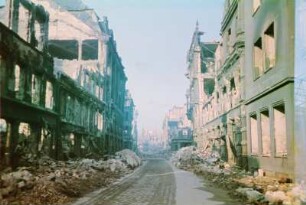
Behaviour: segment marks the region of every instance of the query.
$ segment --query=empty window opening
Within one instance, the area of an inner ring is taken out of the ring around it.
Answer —
[[[204,79],[204,91],[207,96],[211,96],[214,91],[215,83],[214,79]]]
[[[275,65],[275,46],[274,29],[274,23],[272,23],[265,32],[264,35],[265,57],[265,70],[267,70],[274,67]]]
[[[7,125],[6,120],[0,118],[0,134],[2,132],[6,132],[7,130]]]
[[[98,99],[99,97],[99,87],[96,83],[95,88],[95,95]]]
[[[22,4],[20,4],[19,9],[18,16],[19,14],[18,25],[18,33],[20,37],[27,41],[29,40],[29,20],[30,14],[29,10],[25,8]]]
[[[102,100],[103,100],[103,88],[101,87],[99,87],[99,91],[100,95],[99,99]]]
[[[48,153],[48,147],[49,149],[48,142],[48,138],[46,138],[50,135],[50,131],[46,129],[41,129],[40,138],[38,144],[38,151],[42,151],[44,153]]]
[[[270,156],[271,154],[271,150],[270,129],[270,121],[269,114],[268,110],[266,110],[260,113],[262,114],[260,115],[261,119],[261,128],[262,146],[262,154],[265,156]]]
[[[223,89],[223,94],[226,94],[227,90],[226,86],[224,86]]]
[[[53,109],[54,102],[53,93],[53,86],[51,82],[47,81],[46,86],[46,90],[45,105],[46,108]]]
[[[9,147],[10,141],[10,134],[9,127],[10,127],[8,123],[7,123],[5,119],[0,118],[0,157],[4,157],[5,153],[7,153]]]
[[[254,154],[258,154],[259,151],[258,146],[258,136],[257,123],[257,119],[256,115],[252,115],[251,117],[250,115],[250,125],[251,133],[250,131],[251,136],[250,134],[251,140],[251,153]]]
[[[84,40],[82,43],[82,60],[91,60],[98,59],[98,41],[96,40]]]
[[[67,59],[69,60],[78,59],[78,41],[74,40],[49,40],[48,43],[49,53],[54,57],[61,59]]]
[[[35,32],[35,46],[38,48],[36,49],[42,50],[43,48],[43,27],[41,23],[39,21],[35,20],[34,26]]]
[[[70,97],[72,96],[67,96],[66,105],[66,120],[71,122],[72,121],[74,120],[74,105],[73,101],[75,101]]]
[[[262,75],[263,73],[263,56],[262,43],[262,39],[260,38],[255,42],[253,51],[254,53],[254,61],[253,59],[255,79]]]
[[[97,112],[96,114],[97,126],[98,130],[102,131],[103,127],[103,115],[101,113]]]
[[[20,67],[19,65],[15,65],[14,73],[15,81],[14,87],[14,91],[16,91],[16,92],[20,90],[20,74],[21,70],[20,72]]]
[[[31,133],[30,125],[27,123],[22,122],[19,124],[18,133],[22,136],[29,137]]]
[[[73,133],[70,133],[69,139],[72,146],[76,145],[75,144],[75,137]]]
[[[286,122],[285,107],[284,105],[280,105],[275,107],[274,108],[274,132],[275,144],[275,148],[276,156],[286,156],[287,154],[287,146],[286,131],[287,133],[286,126]]]
[[[230,88],[231,92],[232,90],[236,90],[236,87],[234,78],[233,77],[230,81]]]
[[[38,105],[39,105],[40,101],[40,80],[37,76],[33,74],[32,77],[32,88],[31,93],[32,103]]]

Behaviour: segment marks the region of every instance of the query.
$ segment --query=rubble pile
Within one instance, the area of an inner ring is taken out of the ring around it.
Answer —
[[[172,163],[176,166],[183,169],[187,169],[192,168],[195,172],[199,173],[204,172],[215,172],[216,174],[225,173],[230,173],[230,166],[226,163],[222,161],[218,152],[209,152],[197,149],[197,148],[193,146],[188,146],[190,147],[185,147],[177,151],[175,154],[171,159]]]
[[[141,165],[141,159],[132,151],[128,149],[124,149],[124,150],[117,152],[116,155],[120,159],[130,167],[133,168],[137,167]]]
[[[76,197],[79,197],[88,192],[100,187],[106,186],[112,183],[122,176],[132,172],[132,170],[141,164],[141,159],[133,152],[129,150],[124,150],[116,155],[116,159],[101,160],[87,159],[83,159],[72,161],[55,161],[48,157],[43,157],[39,159],[29,167],[20,167],[15,171],[13,172],[9,169],[2,171],[0,178],[0,201],[4,204],[10,204],[15,202],[19,205],[26,204],[61,204],[66,203],[72,200]]]
[[[304,183],[294,184],[289,180],[281,179],[270,176],[259,176],[258,173],[252,174],[243,170],[241,170],[237,167],[231,166],[226,162],[222,161],[218,153],[210,150],[199,150],[193,146],[185,147],[179,150],[172,156],[171,160],[174,165],[179,168],[195,172],[197,174],[203,176],[213,184],[228,190],[230,195],[236,198],[240,198],[249,204],[264,205],[300,205],[304,202],[306,202],[306,186]]]

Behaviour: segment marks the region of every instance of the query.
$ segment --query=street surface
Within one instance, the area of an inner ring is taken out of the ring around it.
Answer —
[[[223,190],[218,189],[207,186],[195,175],[189,172],[183,171],[175,168],[167,161],[163,159],[148,159],[148,161],[131,175],[125,178],[107,189],[99,190],[90,194],[74,203],[73,205],[83,205],[87,204],[100,205],[223,205],[236,205],[238,203],[229,198]]]

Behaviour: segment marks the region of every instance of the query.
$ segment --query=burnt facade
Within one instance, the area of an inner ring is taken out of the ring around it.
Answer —
[[[5,166],[10,164],[14,167],[19,165],[18,159],[46,155],[59,159],[64,159],[92,154],[111,154],[123,148],[125,85],[127,80],[121,60],[117,52],[112,30],[109,29],[107,19],[101,20],[92,9],[69,11],[63,6],[52,1],[7,0],[5,6],[0,7],[1,24],[0,35],[0,52],[1,108],[0,112],[1,152],[1,163]],[[62,29],[68,29],[67,35],[56,33]]]

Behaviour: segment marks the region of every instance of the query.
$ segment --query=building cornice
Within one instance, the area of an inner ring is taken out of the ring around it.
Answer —
[[[250,98],[245,101],[245,105],[247,105],[253,102],[258,99],[263,97],[276,90],[288,84],[293,83],[294,83],[294,77],[288,77],[284,79],[283,79],[272,86],[268,88],[254,96]]]
[[[229,7],[225,15],[224,16],[224,17],[221,24],[221,32],[222,34],[229,23],[233,16],[235,12],[238,7],[238,0],[233,0],[233,1]]]
[[[243,48],[239,48],[241,49],[235,49],[226,59],[224,63],[220,69],[220,70],[217,74],[217,79],[220,80],[222,76],[229,68],[230,67],[235,63],[237,62],[237,61],[240,57],[241,53],[243,52]]]

